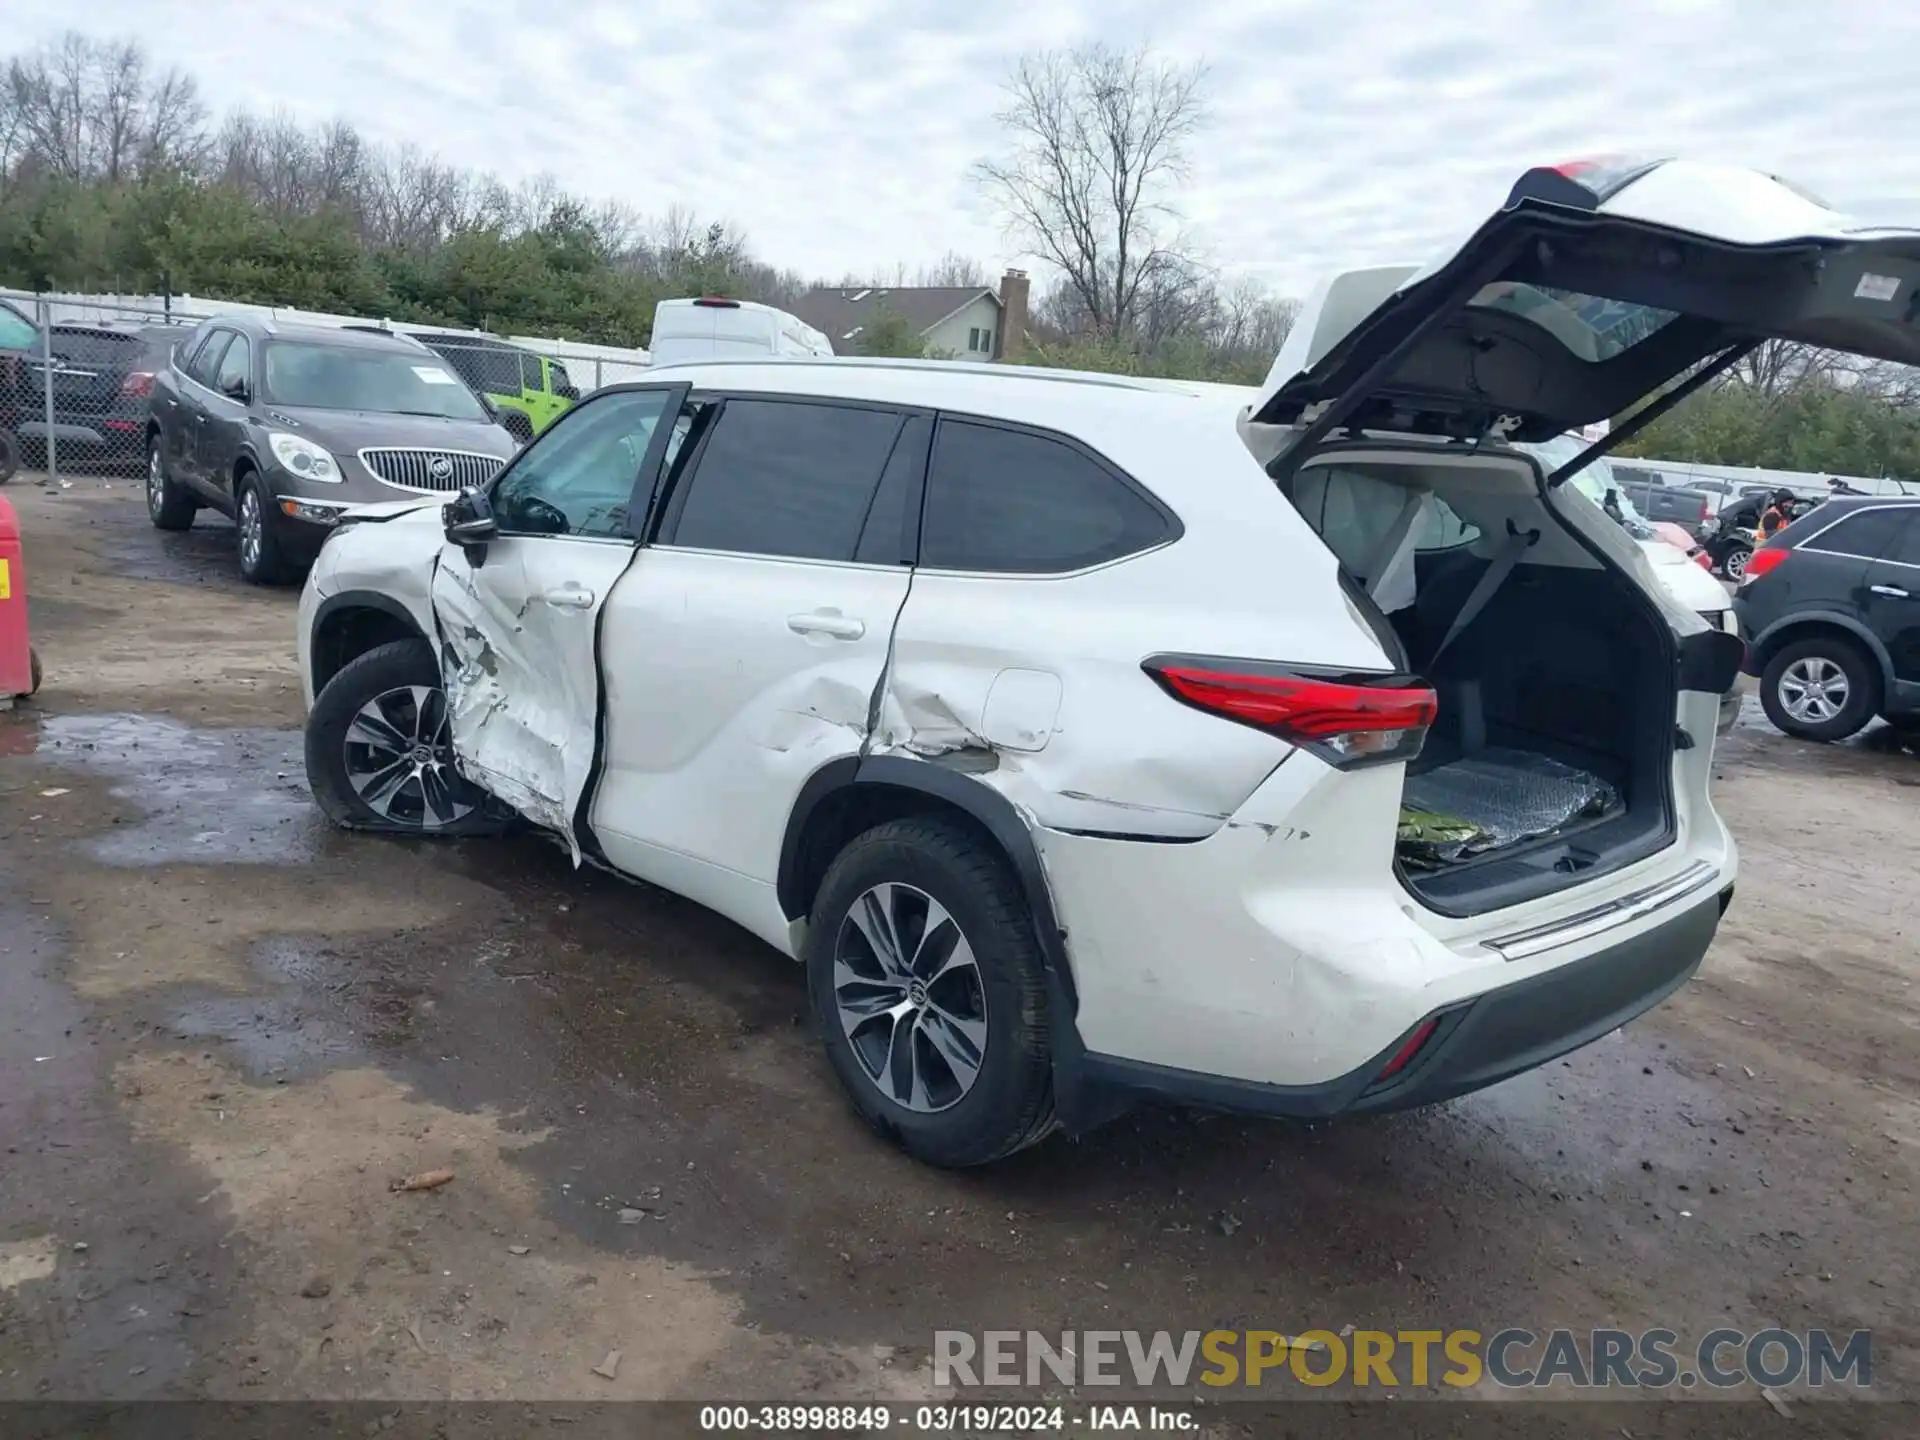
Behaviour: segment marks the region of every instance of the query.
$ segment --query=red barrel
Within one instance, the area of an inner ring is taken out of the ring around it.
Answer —
[[[30,695],[35,689],[34,667],[29,634],[26,585],[20,529],[14,509],[5,498],[0,498],[0,698]]]

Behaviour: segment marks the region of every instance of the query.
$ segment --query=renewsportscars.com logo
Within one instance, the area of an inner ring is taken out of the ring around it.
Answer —
[[[1862,1389],[1872,1384],[1872,1332],[1715,1329],[1688,1345],[1673,1330],[1556,1329],[1544,1334],[1512,1327],[1487,1336],[1475,1330],[1309,1330],[1293,1336],[1273,1330],[1151,1331],[937,1331],[933,1347],[934,1384],[941,1386],[1132,1386],[1139,1389],[1300,1385],[1400,1388],[1496,1386],[1519,1390],[1560,1385],[1578,1389],[1729,1388],[1751,1383],[1769,1387],[1847,1385]]]

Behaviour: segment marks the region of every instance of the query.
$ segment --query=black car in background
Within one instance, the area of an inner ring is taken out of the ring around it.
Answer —
[[[52,353],[53,433],[62,468],[137,470],[144,460],[143,441],[148,399],[157,373],[164,368],[173,345],[189,332],[186,327],[107,323],[56,323],[48,329]],[[48,432],[45,390],[48,366],[46,355],[38,349],[10,357],[0,386],[6,390],[7,425],[18,438],[24,464],[36,468],[45,466]]]
[[[1746,673],[1759,677],[1761,701],[1771,722],[1785,733],[1825,742],[1852,736],[1877,715],[1899,725],[1920,721],[1920,497],[1861,496],[1831,499],[1790,524],[1752,554],[1733,607],[1749,649]]]

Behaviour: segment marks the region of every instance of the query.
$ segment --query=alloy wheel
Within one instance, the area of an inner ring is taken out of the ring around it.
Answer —
[[[1782,708],[1796,721],[1811,725],[1824,724],[1836,718],[1846,707],[1850,694],[1850,683],[1844,669],[1832,660],[1816,655],[1796,660],[1785,668],[1778,682],[1778,692]]]
[[[165,479],[161,455],[158,445],[150,447],[147,474],[146,495],[150,516],[157,520],[161,513],[165,500]]]
[[[1741,546],[1729,553],[1723,564],[1723,571],[1727,578],[1736,582],[1744,577],[1751,552]]]
[[[367,806],[391,823],[431,831],[459,822],[476,808],[475,795],[453,766],[448,713],[444,692],[430,686],[404,686],[381,692],[362,705],[345,731],[343,764],[348,782]]]
[[[257,492],[250,486],[240,494],[238,528],[242,564],[249,574],[258,569],[261,559],[264,540],[264,520]]]
[[[849,909],[836,938],[833,965],[834,999],[844,1033],[863,1071],[880,1092],[906,1109],[927,1115],[949,1109],[966,1097],[979,1077],[988,1040],[985,988],[973,950],[954,918],[929,893],[904,883],[882,883],[863,892]]]

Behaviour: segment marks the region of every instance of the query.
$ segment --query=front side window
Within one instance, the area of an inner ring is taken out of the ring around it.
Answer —
[[[943,420],[938,428],[928,475],[920,561],[924,567],[968,571],[1035,574],[1071,572],[1148,549],[1173,536],[1175,524],[1156,504],[1103,463],[1067,441],[1043,434],[960,420]]]
[[[196,352],[186,371],[190,377],[203,386],[214,389],[219,368],[231,340],[235,338],[233,332],[224,330],[214,330]]]
[[[653,434],[674,392],[669,390],[617,392],[569,411],[502,473],[491,496],[495,517],[502,530],[509,533],[624,538],[631,534],[629,509]]]
[[[269,342],[264,351],[264,398],[285,407],[391,414],[411,414],[458,420],[487,420],[486,411],[440,356],[409,350],[285,340]]]
[[[852,561],[876,493],[905,419],[897,412],[827,404],[737,399],[726,401],[692,475],[676,499],[677,514],[669,519],[670,544],[689,548],[834,561]]]

